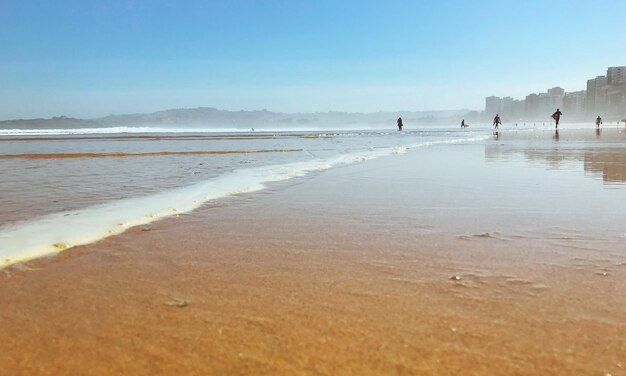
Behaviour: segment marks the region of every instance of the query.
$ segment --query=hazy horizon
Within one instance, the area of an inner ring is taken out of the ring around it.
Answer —
[[[602,7],[582,1],[552,1],[539,3],[520,1],[486,1],[478,5],[459,1],[427,2],[312,2],[192,1],[182,4],[137,1],[91,2],[72,1],[31,3],[8,0],[0,1],[0,119],[60,117],[94,118],[115,114],[146,113],[175,108],[212,107],[232,111],[265,109],[283,113],[432,111],[460,109],[483,110],[486,95],[521,97],[559,85],[567,91],[583,90],[587,79],[603,74],[608,66],[624,64],[626,39],[621,20],[615,16],[626,12],[626,3],[615,0],[603,2]]]
[[[332,110],[322,111],[300,112],[289,112],[275,111],[271,109],[264,108],[254,109],[241,109],[233,110],[229,109],[217,108],[210,106],[201,106],[190,108],[169,108],[146,112],[120,113],[113,113],[101,116],[87,117],[75,117],[64,114],[59,114],[47,117],[31,118],[22,118],[4,119],[0,118],[0,122],[27,120],[40,120],[38,119],[51,120],[57,118],[62,118],[88,120],[96,120],[109,117],[121,117],[139,115],[148,115],[180,111],[192,111],[204,109],[211,109],[220,112],[225,112],[235,114],[243,112],[247,113],[262,112],[266,112],[281,115],[313,115],[318,114],[322,115],[327,114],[362,115],[391,114],[398,114],[419,115],[428,116],[432,114],[463,113],[463,114],[480,110],[464,109],[418,110],[405,109],[399,110],[358,112],[354,111],[336,111]]]

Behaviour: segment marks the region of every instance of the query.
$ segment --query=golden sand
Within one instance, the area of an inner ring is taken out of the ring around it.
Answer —
[[[266,204],[258,196],[255,202],[205,208],[179,219],[168,219],[89,246],[74,248],[48,260],[41,260],[0,272],[0,362],[5,375],[211,374],[466,374],[625,374],[626,265],[568,265],[560,262],[539,264],[529,258],[504,256],[495,238],[478,235],[471,240],[413,232],[406,228],[387,236],[356,220],[332,220],[314,215],[304,219],[289,211],[263,210]]]

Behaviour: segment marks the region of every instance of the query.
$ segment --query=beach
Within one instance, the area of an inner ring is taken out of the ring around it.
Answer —
[[[95,242],[77,243],[60,253],[9,264],[0,271],[0,374],[20,375],[191,374],[517,374],[626,375],[626,135],[623,128],[565,129],[556,134],[553,129],[504,129],[496,136],[489,130],[371,134],[322,133],[251,140],[220,140],[220,150],[197,138],[166,150],[150,141],[80,142],[68,152],[83,153],[81,158],[4,158],[0,163],[22,163],[35,171],[57,171],[83,163],[92,163],[75,186],[60,187],[57,203],[49,203],[37,188],[28,189],[24,179],[5,186],[34,198],[26,203],[7,201],[0,220],[4,244],[14,244],[9,236],[35,223],[61,235],[62,212],[87,216],[105,213],[111,202],[122,201],[135,208],[134,200],[172,190],[162,201],[140,201],[144,207],[165,201],[179,211],[149,219],[111,235],[103,226]],[[208,197],[204,185],[243,167],[256,173],[245,173],[246,185],[229,185],[226,193],[192,204],[166,201],[201,190],[197,197]],[[123,175],[106,175],[121,168],[108,156],[88,159],[84,153],[187,153],[200,151],[206,154],[126,156]],[[5,154],[59,153],[67,139],[42,148],[13,142]],[[275,150],[279,152],[209,154],[205,151]],[[121,194],[115,187],[119,179],[130,188]],[[144,179],[133,180],[131,171],[144,171]],[[150,158],[162,158],[163,164],[150,164]],[[17,259],[20,253],[16,247],[10,254]],[[198,163],[212,164],[204,171]]]

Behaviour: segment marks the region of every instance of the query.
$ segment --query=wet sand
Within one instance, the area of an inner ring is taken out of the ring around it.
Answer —
[[[496,159],[494,150],[477,145],[437,147],[347,167],[275,185],[268,190],[215,202],[185,216],[163,220],[90,245],[63,252],[59,256],[0,271],[0,374],[110,374],[543,374],[618,375],[626,373],[626,263],[621,212],[611,211],[611,200],[624,190],[606,190],[606,201],[586,194],[603,191],[602,181],[584,176],[577,188],[565,194],[552,184],[559,179],[569,184],[571,170],[561,172],[536,168],[524,170],[510,160]],[[590,206],[608,214],[591,222],[587,217]],[[624,202],[615,202],[612,210],[620,210]]]
[[[156,152],[128,153],[121,152],[109,153],[34,153],[12,154],[0,154],[0,159],[14,159],[18,158],[29,159],[57,159],[80,158],[97,158],[114,157],[118,158],[135,157],[163,156],[178,155],[212,155],[235,154],[273,153],[281,153],[302,151],[302,149],[272,149],[270,150],[232,150],[206,151],[195,151],[173,152],[162,151]]]

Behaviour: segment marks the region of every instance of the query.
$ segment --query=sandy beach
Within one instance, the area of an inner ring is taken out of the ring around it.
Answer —
[[[626,375],[626,285],[624,161],[621,148],[593,148],[593,136],[585,143],[567,143],[567,131],[556,144],[549,132],[520,137],[511,135],[478,143],[434,146],[271,184],[267,190],[215,200],[192,212],[134,228],[94,244],[73,248],[59,255],[0,270],[0,375],[206,374],[517,374]]]

